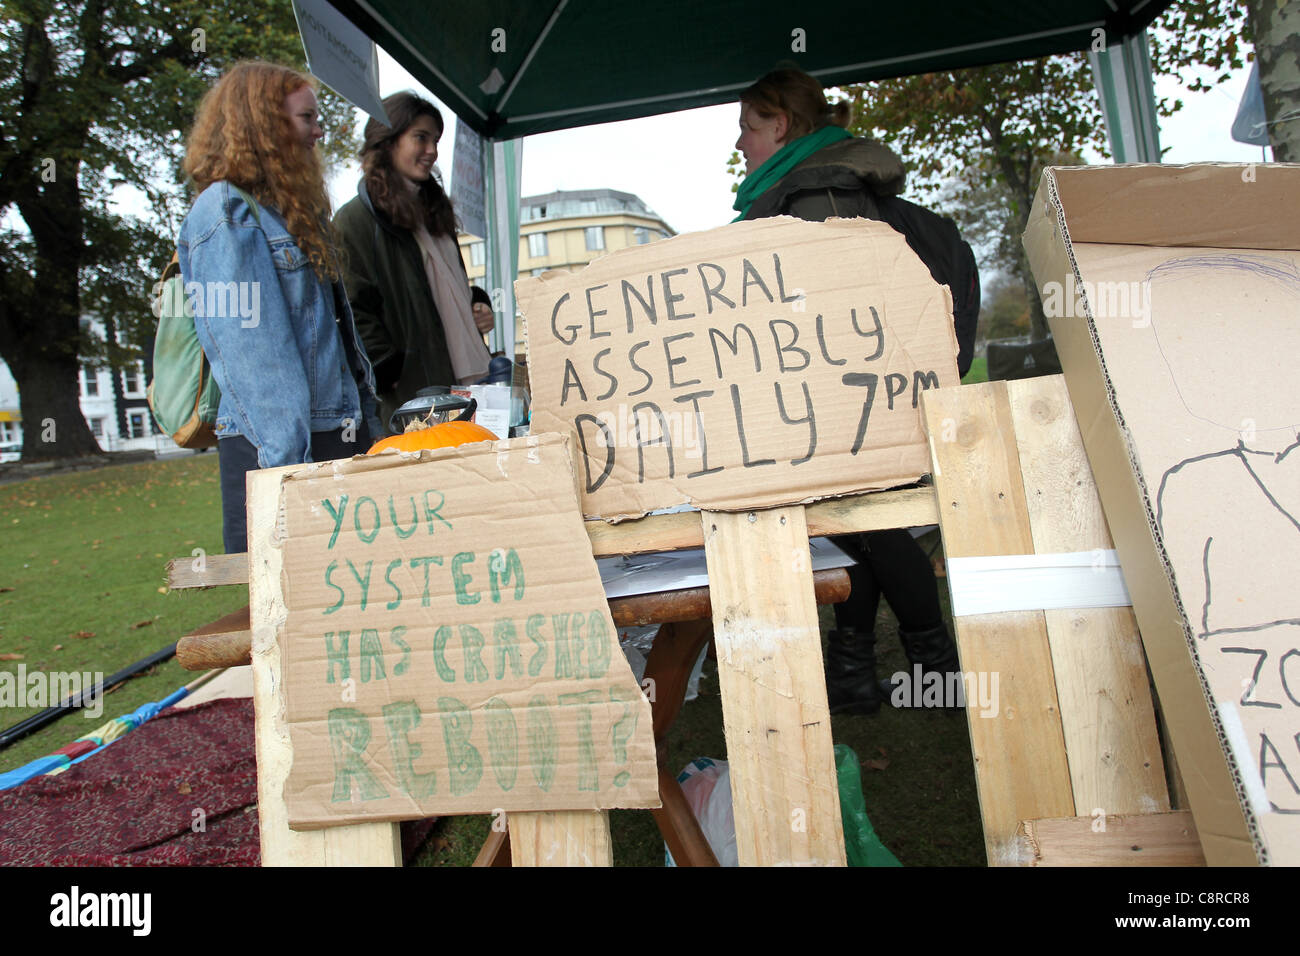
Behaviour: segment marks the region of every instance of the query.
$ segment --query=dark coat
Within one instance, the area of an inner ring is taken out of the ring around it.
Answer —
[[[964,376],[972,362],[980,301],[977,261],[953,221],[898,197],[905,184],[905,172],[900,158],[886,146],[872,141],[854,138],[831,144],[810,155],[751,204],[746,220],[785,215],[811,221],[823,221],[829,218],[867,218],[885,222],[903,235],[908,244],[928,268],[935,282],[949,285],[954,299],[954,327],[959,346],[958,371]]]
[[[341,235],[346,253],[344,280],[357,327],[373,364],[381,406],[381,418],[386,428],[392,412],[426,386],[456,384],[443,328],[427,278],[420,249],[412,231],[395,226],[383,212],[374,208],[362,180],[357,197],[342,206],[333,222]]]

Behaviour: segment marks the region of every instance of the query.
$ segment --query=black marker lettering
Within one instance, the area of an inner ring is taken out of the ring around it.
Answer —
[[[861,449],[865,439],[872,407],[878,384],[878,376],[873,373],[844,373],[842,377],[842,384],[848,386],[866,386],[867,392],[857,432],[850,454],[856,455]]]
[[[812,404],[807,382],[800,382],[804,398],[807,413],[805,418],[793,419],[788,416],[786,409],[780,382],[774,383],[779,412],[782,419],[786,424],[793,425],[807,422],[810,434],[808,449],[804,457],[791,461],[791,465],[798,465],[811,459],[815,452],[817,440],[814,409]]]
[[[747,306],[748,288],[752,285],[757,285],[763,292],[770,303],[774,301],[773,297],[764,282],[761,276],[751,262],[746,258],[743,263],[742,306]]]
[[[847,359],[833,359],[830,355],[826,346],[824,330],[824,320],[822,315],[818,314],[815,321],[816,325],[816,333],[821,353],[825,361],[830,365],[835,366],[847,364]]]
[[[557,328],[556,321],[560,308],[570,297],[570,293],[565,293],[556,303],[553,309],[551,320],[551,328],[554,336],[565,345],[573,345],[577,338],[577,334],[581,327],[577,325],[570,325],[565,327],[565,331],[572,333],[570,337],[566,339]]]
[[[602,401],[607,399],[616,393],[618,386],[618,380],[614,375],[601,368],[600,364],[602,358],[610,354],[611,349],[607,348],[597,352],[593,359],[593,367],[596,373],[603,376],[609,380],[610,384],[607,390],[596,397],[595,401]]]
[[[592,293],[607,288],[607,284],[585,289],[585,295],[588,307],[589,315],[589,334],[592,339],[609,336],[611,334],[608,330],[597,332],[595,324],[596,317],[607,315],[607,309],[595,310],[592,300]]]
[[[645,383],[641,388],[628,392],[628,397],[633,397],[643,393],[651,388],[653,381],[651,374],[636,363],[636,352],[650,344],[649,340],[636,343],[630,349],[628,354],[629,362],[634,369],[642,374],[645,379]]]
[[[761,373],[761,361],[755,337],[751,330],[743,324],[737,324],[733,329],[733,337],[729,340],[721,330],[713,328],[709,328],[710,344],[713,350],[717,376],[720,381],[723,377],[720,360],[720,356],[717,346],[717,340],[721,339],[736,358],[739,354],[739,336],[742,331],[749,336],[753,355],[755,373]]]
[[[615,454],[615,439],[608,426],[601,420],[587,413],[583,413],[575,417],[574,424],[577,431],[581,447],[583,461],[586,472],[586,492],[590,494],[599,489],[611,473]],[[593,483],[591,475],[591,458],[589,454],[584,427],[588,422],[599,426],[604,438],[606,449],[606,459],[603,470]]]
[[[644,402],[633,406],[632,413],[637,437],[638,469],[638,483],[644,481],[644,448],[656,444],[662,444],[666,446],[668,458],[668,478],[674,477],[673,449],[668,427],[662,412],[656,403]],[[646,439],[642,437],[640,412],[644,409],[653,412],[658,422],[660,434],[657,438]]]
[[[775,464],[775,459],[761,459],[750,462],[744,427],[743,417],[738,386],[732,383],[730,389],[737,430],[742,452],[742,466],[747,468],[770,464]]]
[[[701,469],[690,473],[685,477],[692,478],[722,471],[722,466],[709,468],[707,464],[707,443],[702,416],[699,406],[699,399],[710,397],[715,393],[711,390],[693,392],[685,395],[676,396],[674,400],[679,403],[692,402],[700,444],[701,452]]]
[[[769,326],[777,352],[780,373],[781,372],[806,370],[810,363],[810,355],[806,350],[799,348],[795,344],[798,340],[799,330],[796,324],[786,319],[774,319],[769,321]],[[785,352],[795,352],[802,356],[802,364],[795,366],[787,366],[785,360]],[[793,334],[789,345],[782,345],[781,337],[778,331],[778,325],[784,326],[790,329]]]
[[[653,284],[653,276],[647,276],[647,298],[643,298],[635,287],[625,279],[621,284],[626,317],[627,331],[631,335],[634,331],[634,323],[631,302],[629,296],[635,297],[645,315],[649,318],[651,325],[657,325],[658,319],[655,303]]]
[[[687,297],[683,294],[675,294],[671,291],[670,282],[671,278],[678,275],[684,275],[689,271],[685,268],[668,271],[661,274],[666,310],[666,318],[670,321],[694,318],[693,312],[679,315],[674,312],[674,302],[682,301]]]
[[[899,373],[888,373],[885,378],[885,382],[887,397],[887,403],[888,409],[892,411],[894,407],[894,399],[899,395],[906,391],[908,384],[908,380],[906,375]]]
[[[699,263],[697,267],[704,289],[706,296],[707,314],[711,315],[713,310],[712,300],[716,298],[734,310],[736,306],[732,300],[721,294],[721,291],[725,285],[726,275],[725,271],[721,266],[711,263]],[[706,267],[716,271],[718,282],[717,287],[711,287],[704,273]]]
[[[784,283],[779,256],[773,252],[773,259],[779,299],[783,303],[787,303],[796,301],[801,297],[800,295],[786,296],[784,288]]]
[[[866,338],[877,337],[877,343],[875,351],[870,355],[864,357],[863,361],[871,361],[879,358],[884,353],[884,344],[883,327],[875,307],[869,307],[874,323],[874,329],[870,332],[863,332],[858,323],[856,309],[851,309],[851,318],[852,326],[856,333]]]
[[[569,389],[573,387],[577,388],[582,401],[587,401],[587,396],[578,376],[576,369],[570,359],[566,358],[562,387],[561,406],[566,403]]]

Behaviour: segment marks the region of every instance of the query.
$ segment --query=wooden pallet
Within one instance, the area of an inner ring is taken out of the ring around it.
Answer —
[[[1129,862],[1196,862],[1200,852],[1187,815],[1169,816],[1170,799],[1145,658],[1131,607],[1022,610],[954,617],[963,671],[999,675],[998,716],[984,717],[967,707],[988,860],[991,865],[1042,864],[1041,842],[1068,848],[1049,855],[1052,864],[1116,862],[1106,847],[1123,847],[1136,829],[1154,833],[1151,853],[1130,855]],[[926,392],[923,399],[944,548],[948,558],[1105,550],[1113,546],[1062,376],[999,382]]]

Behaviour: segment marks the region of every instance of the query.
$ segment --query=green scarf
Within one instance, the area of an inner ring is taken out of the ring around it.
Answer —
[[[843,128],[832,124],[823,127],[798,139],[789,142],[770,157],[753,173],[747,176],[740,186],[733,208],[740,213],[733,222],[744,219],[753,203],[803,160],[824,147],[841,140],[851,138],[851,134]]]

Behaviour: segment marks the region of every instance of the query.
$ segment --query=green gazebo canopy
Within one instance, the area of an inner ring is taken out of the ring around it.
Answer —
[[[334,0],[335,6],[477,131],[495,140],[733,101],[739,91],[780,61],[789,59],[828,85],[1018,60],[1090,48],[1101,30],[1110,45],[1145,28],[1172,0],[917,0],[901,3],[792,2],[788,0],[603,2],[599,0],[414,2],[410,0]]]

